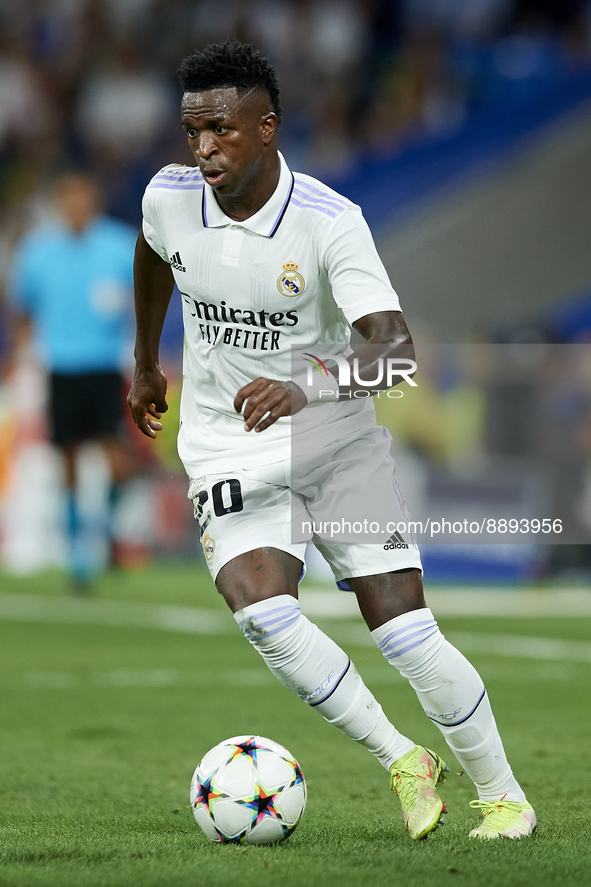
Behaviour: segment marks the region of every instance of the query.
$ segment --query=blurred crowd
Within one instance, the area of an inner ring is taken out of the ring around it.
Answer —
[[[280,140],[292,163],[309,171],[334,170],[370,153],[391,152],[410,131],[438,132],[460,128],[471,109],[479,103],[502,100],[507,93],[553,79],[565,68],[590,64],[590,5],[588,0],[253,0],[249,4],[238,0],[4,0],[0,7],[0,227],[24,225],[20,204],[39,190],[56,169],[76,163],[94,169],[102,179],[111,213],[137,225],[140,199],[146,180],[165,162],[190,160],[177,122],[178,90],[175,72],[181,58],[209,42],[236,37],[260,47],[277,69],[286,112]]]
[[[235,37],[259,46],[277,69],[286,112],[279,142],[293,167],[327,177],[377,155],[391,154],[410,137],[457,132],[477,107],[541,89],[568,70],[591,66],[591,0],[253,0],[249,4],[238,0],[4,0],[0,6],[0,269],[6,269],[17,237],[48,214],[47,187],[57,172],[74,167],[90,170],[100,179],[109,213],[138,227],[142,193],[149,178],[166,162],[192,162],[178,123],[179,90],[175,72],[181,58],[207,43]],[[6,272],[0,270],[0,307]]]

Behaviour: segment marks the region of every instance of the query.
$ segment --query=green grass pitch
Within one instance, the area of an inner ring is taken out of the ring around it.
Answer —
[[[470,656],[484,677],[510,759],[538,814],[538,831],[531,840],[482,843],[466,838],[479,816],[467,804],[476,795],[455,761],[441,794],[448,806],[447,824],[423,842],[412,842],[405,832],[396,797],[389,791],[387,775],[369,753],[334,730],[272,678],[254,650],[243,639],[228,613],[228,631],[219,635],[193,635],[147,628],[0,620],[0,887],[242,887],[315,885],[428,887],[435,885],[534,887],[552,885],[579,887],[591,881],[588,751],[591,739],[591,718],[588,702],[591,661],[547,661],[482,653]],[[188,791],[192,771],[206,750],[228,736],[250,732],[271,737],[289,748],[302,765],[308,784],[308,807],[299,828],[287,842],[269,848],[212,845],[198,830],[189,808]],[[224,612],[224,605],[200,566],[159,564],[138,574],[112,574],[102,579],[96,595],[102,599],[194,606]],[[446,756],[446,747],[437,729],[422,714],[413,692],[373,647],[343,643],[399,730]],[[590,619],[440,619],[444,631],[515,634],[578,641],[589,640]],[[60,574],[18,580],[0,573],[0,593],[60,596],[68,593]],[[339,641],[352,623],[324,620],[321,625]]]

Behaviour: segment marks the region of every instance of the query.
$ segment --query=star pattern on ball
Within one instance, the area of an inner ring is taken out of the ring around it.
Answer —
[[[211,809],[210,804],[218,798],[227,797],[224,793],[216,790],[214,784],[215,772],[205,779],[200,779],[197,784],[197,793],[194,802],[194,810],[204,805],[211,814]]]
[[[240,805],[249,808],[252,812],[252,820],[251,827],[253,827],[267,817],[271,817],[275,819],[282,820],[281,814],[274,803],[283,790],[283,786],[270,793],[266,791],[262,784],[256,783],[252,798],[244,799],[239,801]]]
[[[289,763],[291,763],[294,769],[294,775],[292,780],[290,784],[290,787],[298,785],[304,783],[304,777],[303,773],[301,769],[295,760],[290,760]]]
[[[257,759],[257,754],[260,747],[253,736],[240,743],[236,744],[228,762],[233,760],[241,755],[245,755],[251,759],[256,765]]]

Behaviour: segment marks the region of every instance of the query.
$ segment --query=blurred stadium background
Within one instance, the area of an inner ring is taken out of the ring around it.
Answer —
[[[16,339],[5,293],[12,254],[19,237],[51,216],[51,183],[57,174],[71,168],[89,169],[101,180],[109,213],[139,228],[141,196],[150,177],[165,163],[191,161],[178,120],[179,89],[174,74],[181,58],[209,42],[235,37],[259,46],[277,69],[286,113],[279,144],[291,167],[318,176],[362,206],[416,339],[424,343],[504,343],[508,346],[572,344],[580,348],[591,340],[591,252],[587,243],[591,217],[591,6],[590,0],[336,0],[145,0],[4,0],[0,7],[0,447],[1,563],[8,572],[27,573],[63,565],[65,546],[59,520],[59,466],[46,441],[44,375],[30,342]],[[547,421],[570,429],[570,447],[553,484],[565,490],[580,533],[578,544],[551,547],[531,545],[428,547],[423,551],[430,580],[494,582],[555,578],[586,583],[591,577],[591,379],[587,371],[553,386],[546,399],[534,372],[517,384],[476,377],[464,365],[433,358],[415,410],[381,409],[380,418],[392,431],[405,484],[433,495],[491,500],[490,466],[509,467],[516,478],[539,456],[539,426],[532,417],[532,404],[545,399],[554,404]],[[165,432],[155,447],[128,426],[137,469],[119,509],[118,528],[122,565],[133,568],[154,557],[199,555],[182,470],[174,449],[182,338],[179,299],[174,299],[163,337],[163,362],[169,375],[171,408]],[[84,463],[90,487],[105,468],[99,452],[89,447]],[[560,501],[556,488],[548,491],[550,509]],[[529,433],[512,434],[516,422]]]

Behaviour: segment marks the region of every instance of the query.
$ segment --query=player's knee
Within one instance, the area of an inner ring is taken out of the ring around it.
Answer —
[[[301,562],[285,552],[264,548],[246,553],[232,560],[223,566],[216,578],[216,586],[233,612],[262,601],[282,595],[290,595],[297,599],[297,589],[301,568]]]
[[[424,599],[421,573],[419,569],[411,568],[397,571],[356,578],[348,580],[356,594],[362,614],[371,631],[401,615],[423,609],[427,606]]]

